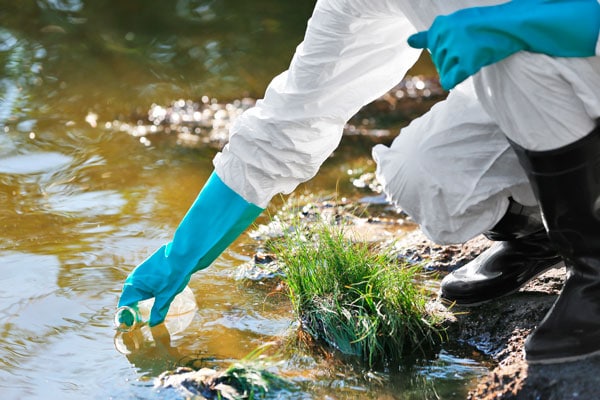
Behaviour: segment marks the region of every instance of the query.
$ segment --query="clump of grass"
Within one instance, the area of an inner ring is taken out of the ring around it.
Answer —
[[[284,278],[295,313],[300,320],[303,328],[314,338],[323,341],[345,354],[356,356],[371,367],[391,363],[399,363],[408,356],[419,356],[428,354],[444,338],[440,318],[426,312],[427,294],[415,283],[418,267],[399,266],[397,261],[389,254],[372,252],[366,243],[352,241],[344,235],[343,227],[331,226],[318,223],[308,230],[296,229],[272,248],[283,265]]]

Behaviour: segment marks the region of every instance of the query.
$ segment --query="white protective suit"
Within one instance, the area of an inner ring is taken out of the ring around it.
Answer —
[[[309,22],[304,40],[298,47],[288,70],[275,78],[268,87],[264,98],[235,121],[230,133],[230,142],[214,159],[215,170],[224,183],[250,202],[264,208],[275,194],[292,192],[299,183],[309,180],[339,144],[345,123],[363,106],[387,92],[400,81],[419,56],[419,51],[409,47],[406,40],[411,33],[428,28],[435,16],[472,6],[499,4],[503,1],[435,0],[319,0]],[[476,76],[478,94],[485,97],[486,112],[477,97],[471,79],[455,88],[445,100],[403,129],[390,148],[379,144],[373,150],[378,176],[388,196],[414,219],[431,239],[441,244],[463,242],[494,226],[506,212],[510,195],[524,205],[536,204],[527,180],[499,125],[519,144],[530,145],[518,135],[540,129],[527,124],[529,117],[521,112],[516,119],[511,113],[526,103],[535,105],[548,91],[545,73],[552,74],[565,60],[549,63],[548,57],[524,53],[511,59],[532,58],[545,60],[528,69],[531,75],[515,77],[515,86],[526,93],[522,101],[502,111],[492,94],[502,92],[506,100],[515,93],[507,93],[500,82],[503,73]],[[590,131],[598,104],[598,86],[586,89],[589,79],[599,82],[597,66],[587,66],[596,73],[590,79],[569,73],[576,85],[564,84],[542,104],[553,103],[551,121],[559,120],[563,123],[555,129],[560,142],[564,141],[563,130],[581,138]],[[559,146],[545,137],[531,136],[531,142]],[[579,111],[568,118],[554,111],[567,109]],[[584,108],[570,102],[574,97],[581,97]]]

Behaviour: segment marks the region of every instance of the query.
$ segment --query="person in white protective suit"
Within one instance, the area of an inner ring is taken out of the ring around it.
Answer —
[[[318,0],[303,42],[299,45],[288,70],[272,80],[263,99],[237,119],[231,129],[229,142],[214,160],[215,170],[173,235],[173,239],[135,268],[125,282],[119,305],[124,307],[155,296],[149,324],[153,326],[163,321],[173,297],[183,289],[194,272],[207,267],[260,214],[274,195],[293,191],[298,184],[311,179],[340,142],[344,125],[360,108],[396,86],[420,54],[406,43],[410,34],[410,46],[430,49],[443,85],[450,90],[448,98],[403,129],[390,148],[380,145],[373,149],[378,177],[390,199],[407,212],[433,241],[443,244],[460,243],[482,233],[498,242],[474,261],[444,278],[441,297],[459,304],[477,304],[512,292],[538,274],[564,260],[570,272],[565,287],[554,308],[526,343],[527,358],[533,362],[550,362],[587,356],[600,350],[600,341],[594,340],[600,331],[600,258],[600,177],[600,141],[594,122],[600,115],[600,62],[595,53],[600,23],[600,7],[597,0],[514,0],[509,2],[456,0]]]

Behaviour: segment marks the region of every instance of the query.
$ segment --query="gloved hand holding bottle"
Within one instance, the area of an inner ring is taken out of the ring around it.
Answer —
[[[155,301],[150,314],[149,325],[154,326],[164,321],[171,303],[177,294],[184,289],[193,273],[209,266],[261,213],[263,209],[247,201],[223,183],[214,171],[179,225],[171,242],[164,245],[134,269],[125,281],[118,307],[135,305],[140,301],[154,297]]]
[[[541,53],[556,57],[590,57],[595,55],[600,27],[600,5],[598,0],[515,0],[496,6],[466,8],[449,15],[436,17],[429,30],[412,35],[408,40],[409,45],[416,48],[428,48],[431,52],[432,59],[439,73],[442,86],[448,90],[477,72],[483,67],[497,62],[519,51],[525,51]]]

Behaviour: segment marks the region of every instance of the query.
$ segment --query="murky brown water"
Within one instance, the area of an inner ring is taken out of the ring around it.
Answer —
[[[178,146],[171,140],[157,140],[146,146],[139,138],[104,126],[115,119],[131,121],[131,114],[145,113],[152,103],[167,104],[178,98],[198,99],[203,95],[226,99],[260,95],[270,77],[284,68],[301,38],[313,1],[180,0],[175,2],[54,0],[0,1],[0,141],[0,395],[1,399],[164,398],[170,395],[153,391],[151,378],[189,358],[203,358],[213,365],[225,365],[242,357],[264,342],[280,338],[292,323],[288,300],[257,287],[248,287],[235,281],[230,274],[252,254],[248,239],[241,239],[221,256],[212,268],[195,275],[190,284],[199,308],[189,328],[173,337],[166,349],[149,340],[130,355],[115,350],[112,320],[123,280],[131,269],[168,239],[212,170],[213,147],[189,148]],[[439,359],[411,370],[384,376],[383,384],[360,378],[364,374],[298,353],[285,357],[281,372],[295,376],[300,389],[292,398],[463,398],[470,379],[483,371],[474,361],[444,352]],[[371,168],[368,149],[352,149],[350,159],[336,155],[308,187],[313,191],[334,191],[337,186],[345,195],[357,195],[345,171],[358,168]]]

